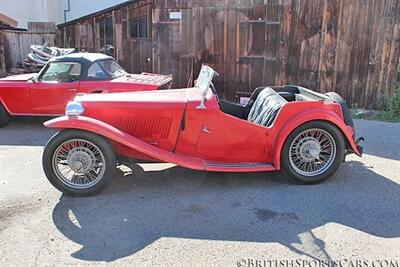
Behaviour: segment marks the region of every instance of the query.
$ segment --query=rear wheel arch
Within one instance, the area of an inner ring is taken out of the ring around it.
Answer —
[[[275,140],[275,143],[273,149],[273,164],[276,169],[279,170],[281,169],[281,157],[284,146],[286,140],[290,135],[292,133],[297,129],[305,124],[315,122],[321,122],[326,123],[333,126],[334,127],[340,132],[345,144],[345,148],[347,149],[351,148],[350,144],[348,139],[339,125],[330,120],[320,119],[316,119],[318,120],[310,120],[304,121],[296,125],[291,127],[288,129],[284,129],[280,132]],[[277,145],[276,142],[277,142],[279,143]]]

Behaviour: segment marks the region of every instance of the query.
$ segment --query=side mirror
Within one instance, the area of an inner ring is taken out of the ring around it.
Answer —
[[[39,81],[37,74],[36,76],[32,77],[31,79],[33,83],[38,83]]]

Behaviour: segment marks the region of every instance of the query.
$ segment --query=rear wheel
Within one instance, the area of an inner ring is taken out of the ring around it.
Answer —
[[[342,133],[334,125],[321,121],[313,121],[302,125],[293,131],[288,137],[283,147],[281,159],[283,170],[287,173],[290,180],[296,183],[305,184],[314,184],[322,182],[334,174],[340,165],[344,158],[345,152],[345,142]]]
[[[0,102],[0,127],[3,127],[7,125],[9,121],[10,117],[10,116],[2,104]]]
[[[116,157],[110,144],[102,137],[96,134],[88,132],[75,130],[68,130],[56,134],[50,140],[45,148],[43,156],[43,167],[46,175],[51,184],[59,190],[67,194],[74,196],[84,196],[93,195],[103,190],[110,182],[114,174],[116,166]]]

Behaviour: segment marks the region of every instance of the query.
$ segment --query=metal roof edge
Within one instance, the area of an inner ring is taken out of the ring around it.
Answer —
[[[81,17],[56,25],[57,28],[59,28],[74,24],[79,22],[90,18],[94,16],[103,14],[128,5],[138,2],[140,0],[128,0],[128,1],[109,7],[99,11],[97,11]]]

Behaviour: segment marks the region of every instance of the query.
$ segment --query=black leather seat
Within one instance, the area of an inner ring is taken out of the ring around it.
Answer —
[[[256,99],[252,105],[249,113],[247,119],[248,121],[264,126],[268,127],[272,125],[277,114],[283,105],[288,102],[281,96],[271,88],[266,87],[259,93]]]

